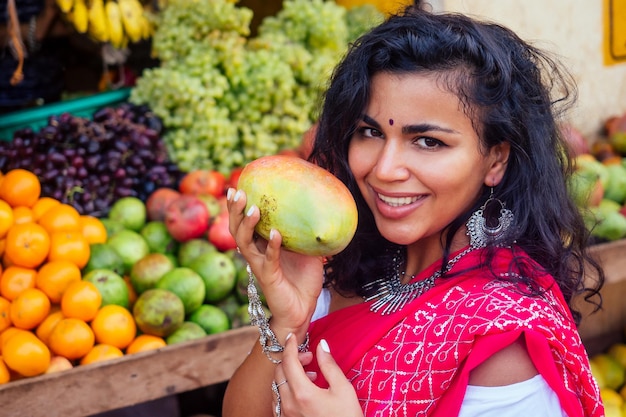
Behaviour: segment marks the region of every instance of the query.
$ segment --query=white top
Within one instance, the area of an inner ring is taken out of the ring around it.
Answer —
[[[567,417],[560,405],[557,395],[548,385],[542,375],[538,374],[531,379],[510,385],[493,387],[475,386],[469,384],[460,410],[459,417],[525,417],[529,416],[538,417]],[[312,322],[328,314],[330,303],[330,291],[324,287],[318,299]]]

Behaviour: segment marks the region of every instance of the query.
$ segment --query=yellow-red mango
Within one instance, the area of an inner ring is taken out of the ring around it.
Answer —
[[[356,231],[358,216],[355,200],[347,187],[336,177],[324,169],[301,158],[282,155],[272,155],[259,158],[246,165],[239,178],[238,187],[247,194],[246,212],[254,204],[260,209],[260,219],[255,230],[261,236],[268,240],[271,228],[280,231],[283,246],[289,250],[304,254],[320,256],[329,256],[340,252],[350,243]]]

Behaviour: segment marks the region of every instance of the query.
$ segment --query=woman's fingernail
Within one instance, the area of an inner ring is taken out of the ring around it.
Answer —
[[[330,349],[328,344],[326,340],[324,339],[323,338],[320,342],[321,347],[324,352],[329,353],[330,353]]]
[[[291,331],[286,337],[285,341],[287,341],[292,337],[293,333]]]
[[[250,217],[254,212],[255,208],[255,207],[253,204],[248,210],[246,214],[246,216]]]
[[[276,230],[272,228],[270,231],[269,238],[269,240],[272,240],[274,238],[276,231]]]
[[[235,194],[233,200],[235,202],[237,202],[241,196],[241,190],[238,190]]]
[[[234,193],[235,192],[233,188],[228,188],[227,193],[227,200],[230,201]]]

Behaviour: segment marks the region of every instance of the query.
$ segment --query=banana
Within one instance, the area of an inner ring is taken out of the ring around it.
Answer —
[[[105,6],[105,11],[108,24],[109,40],[114,47],[118,48],[122,48],[127,42],[123,26],[121,12],[118,3],[112,0],[107,0]]]
[[[158,9],[154,2],[143,5],[143,10],[142,31],[142,39],[146,40],[151,38],[154,34],[155,30],[155,17],[158,13]]]
[[[105,12],[103,0],[91,0],[91,4],[88,11],[89,29],[88,27],[89,33],[94,40],[101,42],[107,42],[109,39],[109,35],[107,19]]]
[[[63,13],[69,13],[72,9],[74,4],[74,0],[56,0],[56,2],[59,7]]]
[[[125,33],[126,33],[131,42],[139,42],[142,38],[142,20],[144,18],[142,5],[136,0],[118,0],[119,10],[120,8],[121,18]]]
[[[144,15],[141,21],[141,27],[142,31],[141,35],[142,39],[147,40],[151,38],[153,36],[154,32],[154,27],[151,21]]]
[[[77,32],[82,33],[86,33],[88,28],[88,12],[87,7],[84,0],[74,0],[74,4],[72,10],[72,22]]]

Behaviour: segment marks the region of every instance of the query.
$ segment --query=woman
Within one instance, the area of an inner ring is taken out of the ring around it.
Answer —
[[[433,14],[412,6],[360,38],[337,68],[326,94],[311,159],[340,178],[352,191],[359,209],[359,228],[349,247],[327,261],[280,250],[280,231],[273,231],[268,242],[256,241],[253,230],[261,215],[254,205],[245,213],[245,192],[228,190],[231,231],[264,293],[273,316],[270,323],[252,309],[254,322],[261,327],[261,339],[230,381],[224,400],[224,416],[514,416],[603,416],[603,407],[576,327],[581,315],[571,307],[573,297],[582,293],[589,302],[603,283],[603,272],[584,252],[588,232],[566,190],[566,179],[570,168],[556,119],[575,91],[569,77],[552,60],[507,29],[454,14]],[[585,266],[599,279],[593,288],[584,287]],[[252,293],[252,308],[259,305]]]

